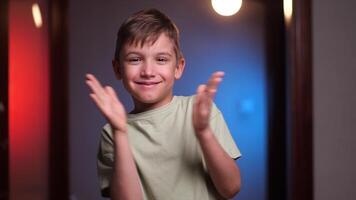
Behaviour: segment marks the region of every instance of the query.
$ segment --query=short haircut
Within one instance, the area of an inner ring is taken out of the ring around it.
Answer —
[[[177,27],[171,19],[160,11],[156,9],[145,9],[133,14],[133,15],[126,19],[119,29],[117,36],[115,55],[115,60],[120,62],[120,55],[123,47],[127,44],[132,45],[139,45],[142,47],[148,42],[152,44],[155,43],[159,36],[164,33],[171,39],[174,44],[174,49],[176,56],[177,60],[183,57],[179,45],[179,31]]]

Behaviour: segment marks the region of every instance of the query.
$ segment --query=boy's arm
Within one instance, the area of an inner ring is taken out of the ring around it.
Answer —
[[[217,92],[217,88],[223,77],[224,73],[222,72],[215,72],[211,77],[206,85],[201,85],[198,87],[193,109],[193,124],[197,138],[200,144],[202,150],[209,174],[219,194],[226,198],[231,198],[239,192],[241,185],[241,178],[239,168],[235,162],[224,150],[217,140],[209,124],[210,115],[212,104],[212,100]]]
[[[142,195],[139,177],[137,171],[130,148],[128,141],[128,136],[126,132],[115,131],[114,134],[114,166],[114,171],[111,183],[111,190],[110,192],[112,200],[127,199],[127,200],[136,199],[134,200],[142,199]]]
[[[86,81],[91,90],[90,96],[101,112],[110,124],[113,131],[114,147],[114,170],[111,182],[111,199],[115,200],[122,199],[136,199],[134,200],[142,199],[142,195],[139,177],[130,148],[128,141],[126,122],[126,113],[124,108],[111,87],[102,87],[99,81],[92,75],[88,73]]]

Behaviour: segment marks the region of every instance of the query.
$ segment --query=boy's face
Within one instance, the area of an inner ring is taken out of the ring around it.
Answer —
[[[166,36],[163,32],[154,43],[146,42],[143,46],[134,44],[130,45],[125,45],[122,50],[120,58],[120,64],[114,62],[116,74],[118,78],[122,80],[125,87],[132,96],[136,107],[147,108],[153,109],[169,103],[172,97],[172,91],[175,80],[180,78],[183,72],[185,63],[183,58],[177,61],[177,57],[174,50],[174,42]]]

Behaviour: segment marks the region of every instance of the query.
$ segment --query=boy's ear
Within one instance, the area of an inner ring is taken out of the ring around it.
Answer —
[[[122,79],[122,75],[121,74],[119,62],[115,60],[112,60],[112,64],[115,75],[118,80],[121,80]]]
[[[174,75],[176,80],[180,79],[183,73],[185,66],[185,60],[184,58],[180,58],[178,61],[177,66],[175,70],[175,74]]]

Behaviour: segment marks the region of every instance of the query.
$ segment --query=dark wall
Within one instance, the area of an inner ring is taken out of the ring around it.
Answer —
[[[356,33],[356,28],[355,24],[356,14],[354,10],[356,6],[356,1],[351,1],[313,0],[313,53],[314,107],[314,171],[315,189],[314,194],[315,200],[330,199],[353,199],[356,195],[356,191],[354,187],[356,184],[356,162],[355,158],[356,146],[355,144],[356,140],[356,81],[355,77],[356,73],[356,41],[355,37]]]

